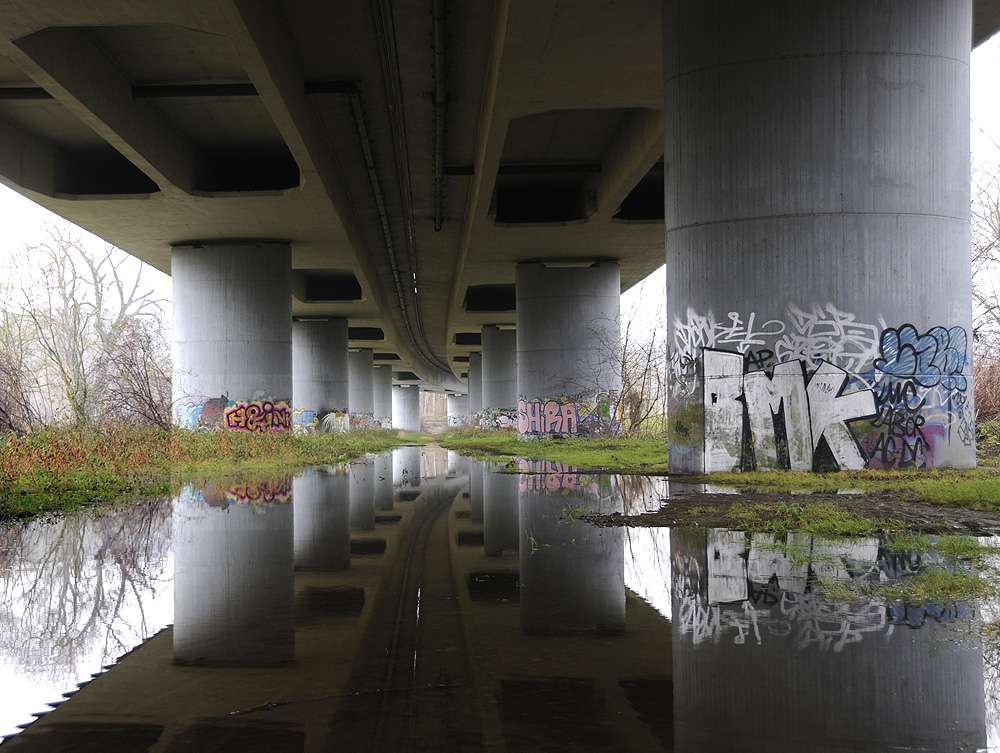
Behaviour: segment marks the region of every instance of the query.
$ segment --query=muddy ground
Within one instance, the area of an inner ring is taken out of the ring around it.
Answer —
[[[586,516],[587,520],[599,526],[700,526],[714,528],[745,528],[728,514],[733,502],[767,505],[778,503],[806,506],[820,500],[835,503],[842,508],[878,522],[879,527],[872,532],[908,530],[916,532],[984,535],[1000,533],[1000,512],[989,512],[943,506],[908,500],[896,492],[883,492],[852,494],[813,493],[802,494],[748,492],[735,494],[695,494],[673,497],[663,501],[660,512],[633,516],[620,515]]]

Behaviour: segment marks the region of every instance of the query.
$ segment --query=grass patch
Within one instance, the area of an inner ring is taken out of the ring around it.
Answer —
[[[667,473],[667,438],[597,438],[579,437],[563,439],[540,439],[520,441],[514,432],[482,431],[472,429],[449,433],[438,441],[442,446],[483,460],[504,461],[512,457],[540,459],[558,462],[588,470],[639,473]]]
[[[874,534],[887,530],[903,530],[903,524],[892,521],[873,519],[851,512],[831,501],[820,500],[804,505],[783,502],[757,503],[735,502],[731,505],[729,513],[738,528],[754,532],[764,532],[780,535],[796,532],[834,539]]]
[[[336,434],[256,434],[224,431],[197,432],[124,426],[81,429],[48,429],[23,437],[7,435],[0,438],[0,518],[20,517],[47,512],[67,512],[91,506],[164,495],[176,491],[181,481],[192,478],[246,477],[251,474],[291,475],[310,465],[336,464],[370,453],[383,452],[402,443],[396,432],[385,430],[365,430]]]

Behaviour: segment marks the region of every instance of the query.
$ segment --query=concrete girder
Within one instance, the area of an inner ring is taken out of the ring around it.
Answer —
[[[151,103],[132,98],[132,84],[100,48],[84,29],[51,27],[14,41],[14,46],[23,53],[18,61],[39,85],[152,179],[162,191],[179,190],[190,195],[197,189],[199,174],[207,170],[205,158],[195,146],[177,132]]]

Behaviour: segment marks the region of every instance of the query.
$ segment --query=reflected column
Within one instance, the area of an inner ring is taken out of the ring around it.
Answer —
[[[288,480],[260,480],[222,488],[185,486],[174,506],[175,595],[174,663],[213,666],[262,666],[291,662],[294,658],[294,635],[293,612],[294,576],[293,511]]]
[[[670,534],[673,559],[673,657],[675,750],[692,753],[708,750],[777,751],[822,751],[955,750],[958,743],[977,749],[986,746],[982,648],[972,639],[976,628],[973,606],[950,603],[909,610],[879,601],[833,601],[817,592],[815,577],[846,578],[849,571],[879,580],[896,578],[894,561],[905,561],[907,570],[927,554],[915,552],[896,558],[871,539],[836,545],[799,537],[796,550],[814,553],[815,560],[803,564],[790,560],[757,537],[726,530],[676,529]]]
[[[501,556],[504,550],[519,551],[519,505],[518,498],[519,474],[498,472],[501,466],[485,466],[478,464],[481,468],[483,489],[483,508],[484,552],[487,557]]]
[[[614,475],[581,475],[577,469],[558,463],[522,460],[519,478],[521,625],[525,632],[575,632],[580,631],[619,632],[625,629],[624,550],[625,533],[622,527],[596,528],[576,519],[581,513],[594,511],[606,514],[623,511],[624,505]]]
[[[349,481],[346,471],[342,466],[307,471],[304,475],[296,477],[293,482],[294,496],[294,558],[297,567],[320,570],[345,570],[350,568],[350,522]]]

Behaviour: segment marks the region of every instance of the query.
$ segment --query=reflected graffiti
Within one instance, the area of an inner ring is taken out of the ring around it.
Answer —
[[[262,504],[287,503],[292,497],[292,484],[289,478],[274,479],[258,480],[231,484],[225,491],[226,500],[231,503],[240,504]]]

